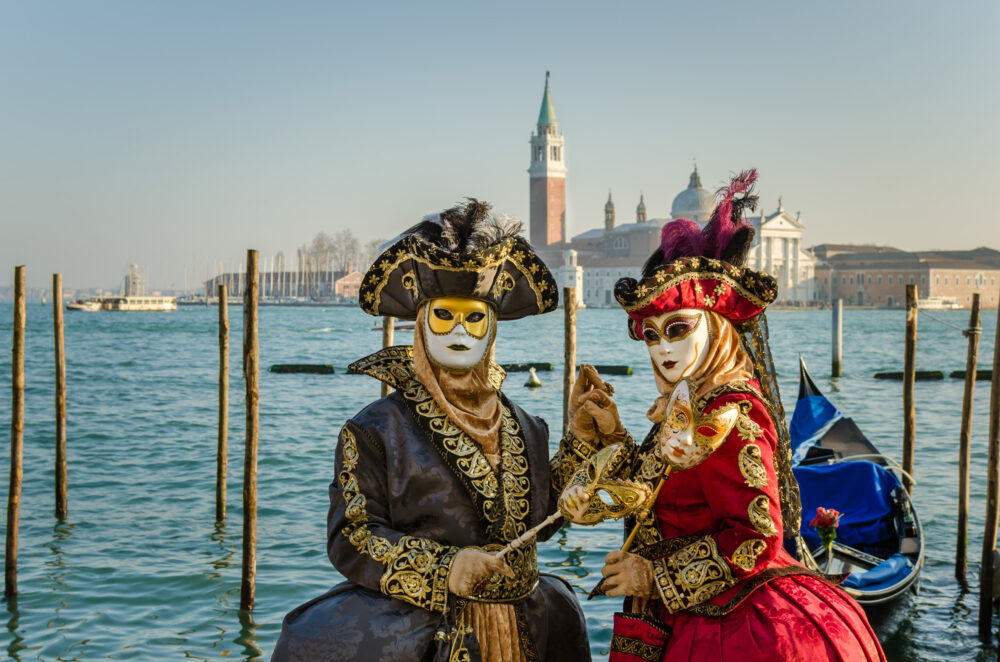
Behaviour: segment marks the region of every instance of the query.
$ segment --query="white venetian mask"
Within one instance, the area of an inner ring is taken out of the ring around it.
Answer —
[[[688,380],[683,380],[676,385],[667,404],[659,433],[660,450],[664,460],[678,470],[688,469],[699,464],[724,442],[736,423],[739,412],[738,404],[729,403],[703,416],[691,399],[691,390]]]
[[[468,370],[478,365],[483,358],[492,340],[490,332],[493,312],[489,305],[480,300],[462,297],[445,297],[428,301],[423,322],[423,333],[427,352],[434,362],[446,368],[459,371]]]
[[[694,309],[681,309],[676,311],[652,316],[642,320],[641,326],[642,334],[654,366],[666,382],[673,384],[692,375],[704,361],[708,351],[710,337],[708,320],[702,310]]]

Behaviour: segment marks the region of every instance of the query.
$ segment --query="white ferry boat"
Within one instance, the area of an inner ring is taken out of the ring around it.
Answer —
[[[177,309],[177,302],[175,297],[137,295],[139,296],[109,296],[97,298],[101,310],[114,311],[173,311]]]
[[[959,302],[957,297],[935,296],[917,300],[917,309],[940,310],[956,310],[965,308]]]
[[[72,310],[90,312],[96,312],[101,310],[101,305],[99,301],[91,300],[77,299],[79,300],[67,302],[66,307],[68,310]]]

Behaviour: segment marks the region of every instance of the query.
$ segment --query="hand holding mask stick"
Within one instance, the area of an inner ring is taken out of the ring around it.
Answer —
[[[658,435],[659,450],[666,467],[650,498],[637,517],[638,521],[621,547],[621,552],[628,552],[644,519],[648,516],[666,479],[673,470],[685,470],[696,466],[706,459],[724,442],[735,425],[739,412],[738,404],[730,403],[707,414],[701,414],[692,399],[692,385],[686,380],[681,380],[675,387],[667,404]],[[601,579],[588,596],[588,600],[604,593],[605,579]]]

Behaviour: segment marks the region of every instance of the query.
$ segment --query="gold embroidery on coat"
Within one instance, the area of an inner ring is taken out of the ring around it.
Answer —
[[[766,471],[762,461],[761,449],[755,443],[749,443],[740,450],[738,457],[738,461],[739,469],[745,480],[747,486],[760,489],[766,487],[768,481]]]
[[[760,426],[745,414],[741,413],[736,422],[736,429],[740,438],[745,441],[750,442],[754,442],[762,437],[762,432]]]
[[[752,500],[748,507],[748,515],[751,523],[756,530],[763,535],[770,537],[779,535],[769,511],[770,505],[770,501],[768,495],[759,495]]]
[[[751,538],[740,544],[733,553],[732,558],[734,564],[747,572],[751,571],[755,567],[757,558],[766,548],[766,543],[762,540],[755,538]]]
[[[380,580],[380,589],[384,594],[432,611],[444,612],[447,607],[447,575],[458,548],[446,546],[425,538],[403,536],[395,546],[387,539],[373,534],[369,529],[366,497],[360,492],[355,472],[359,459],[356,436],[345,425],[340,434],[343,465],[339,477],[346,506],[345,513],[349,523],[341,532],[358,551],[387,566]]]
[[[673,613],[704,602],[720,594],[735,583],[732,573],[727,561],[719,552],[714,539],[710,536],[705,536],[682,548],[669,557],[653,561],[654,581],[667,610]]]

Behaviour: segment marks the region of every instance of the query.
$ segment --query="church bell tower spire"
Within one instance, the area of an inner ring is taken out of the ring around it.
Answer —
[[[566,241],[565,194],[566,167],[564,161],[564,138],[559,131],[549,86],[549,72],[547,71],[544,91],[535,133],[531,137],[531,161],[529,169],[530,195],[530,206],[529,231],[531,244],[537,248],[541,248]]]

